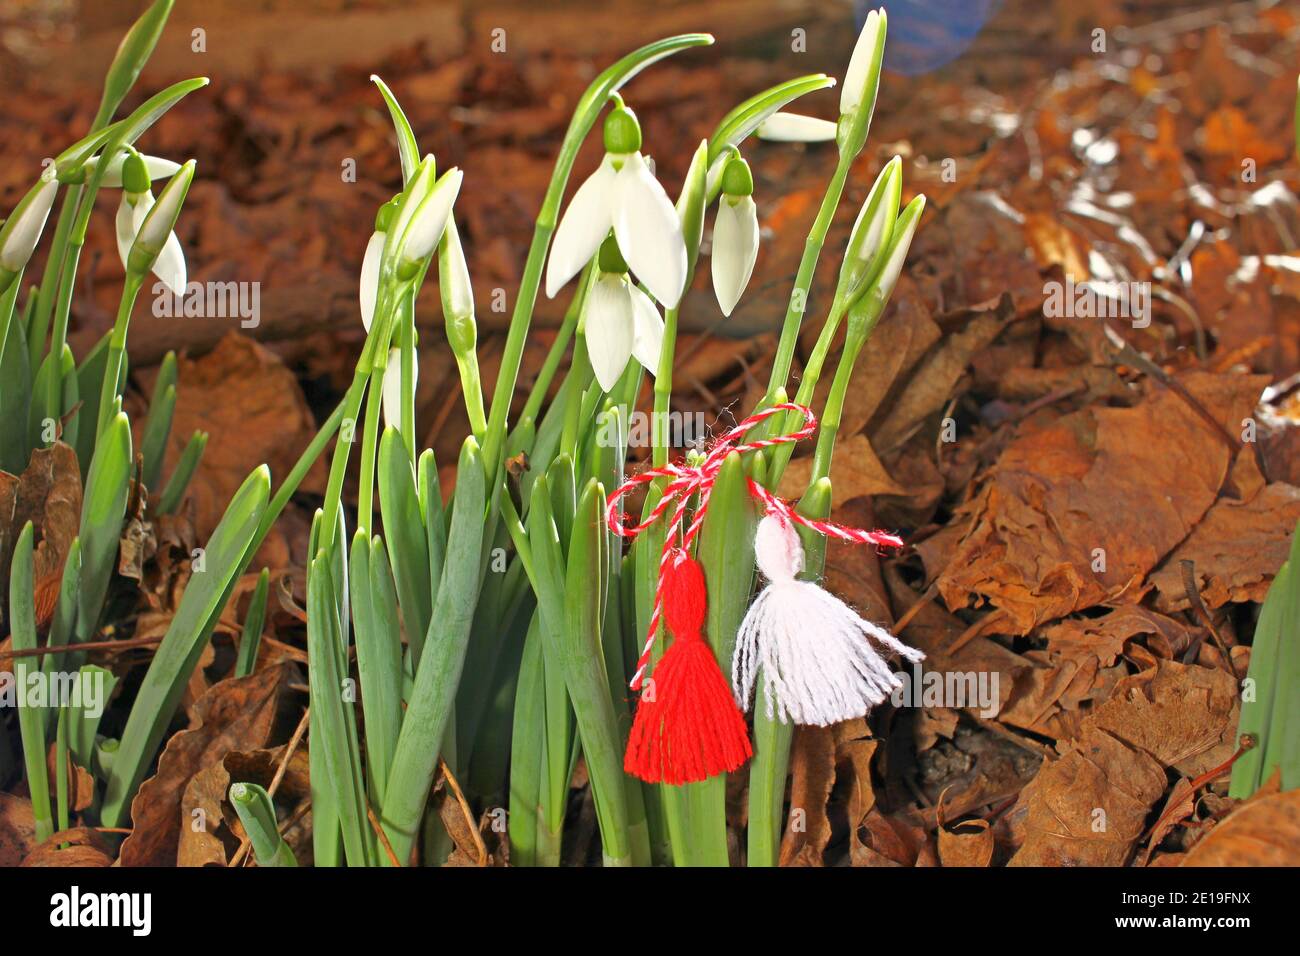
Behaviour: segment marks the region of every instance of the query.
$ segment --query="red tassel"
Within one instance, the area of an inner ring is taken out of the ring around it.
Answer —
[[[663,572],[663,606],[666,625],[675,638],[653,670],[654,697],[643,696],[638,704],[625,757],[625,772],[648,782],[675,785],[698,782],[716,774],[734,771],[753,755],[744,718],[710,647],[702,636],[707,598],[705,579],[700,564],[681,551],[675,552]]]

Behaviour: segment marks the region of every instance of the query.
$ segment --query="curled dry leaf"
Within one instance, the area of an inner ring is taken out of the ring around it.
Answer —
[[[937,839],[937,850],[941,865],[947,868],[958,867],[988,867],[991,861],[994,847],[993,833],[987,820],[975,819],[939,828]]]
[[[1148,865],[1153,854],[1165,837],[1170,833],[1183,821],[1191,816],[1195,808],[1195,792],[1187,778],[1180,778],[1173,787],[1157,820],[1153,827],[1146,847],[1140,859],[1141,865]]]
[[[946,336],[918,363],[914,372],[879,423],[869,431],[875,449],[887,456],[901,447],[929,417],[944,408],[956,393],[956,387],[965,374],[972,357],[990,344],[1016,316],[1010,296],[1004,293],[992,310],[972,309],[969,321],[963,328]]]
[[[156,773],[142,784],[132,803],[133,830],[121,846],[120,863],[125,866],[176,865],[181,827],[181,808],[184,791],[193,777],[206,767],[221,761],[232,750],[255,750],[269,743],[291,683],[302,682],[298,669],[292,663],[263,669],[247,677],[223,680],[212,686],[194,705],[190,727],[172,736],[160,757]]]
[[[8,581],[12,545],[28,520],[33,523],[38,542],[33,560],[34,578],[38,585],[51,578],[56,589],[68,549],[78,532],[82,502],[82,483],[75,451],[67,444],[56,442],[51,447],[35,449],[23,474],[14,476],[0,471],[0,569],[4,582]]]
[[[204,768],[192,777],[186,786],[181,803],[181,818],[187,821],[204,820],[204,827],[186,826],[181,829],[177,857],[178,866],[227,866],[232,851],[244,834],[237,814],[228,802],[229,787],[235,782],[254,783],[269,789],[283,760],[286,746],[276,748],[229,752],[219,761]],[[306,747],[298,747],[291,757],[272,800],[280,807],[292,807],[310,796],[308,756]],[[309,831],[296,823],[285,836],[303,863],[310,860]]]
[[[20,864],[25,867],[74,867],[91,868],[110,867],[113,863],[113,849],[108,837],[96,830],[88,828],[73,828],[54,833],[50,839],[36,847]]]
[[[1216,608],[1230,602],[1261,602],[1277,570],[1286,559],[1292,534],[1300,518],[1300,488],[1278,482],[1266,486],[1246,502],[1227,498],[1221,499],[1208,511],[1204,519],[1150,577],[1157,590],[1156,604],[1161,610],[1174,611],[1189,608],[1181,567],[1182,560],[1193,560],[1200,596],[1208,608]]]
[[[94,786],[93,778],[87,770],[69,759],[67,767],[69,808],[74,812],[79,812],[90,806],[93,800]],[[50,781],[49,786],[52,794],[57,792],[57,746],[52,741],[47,750],[47,771]]]
[[[1046,765],[1024,790],[1012,815],[1023,836],[1021,847],[1007,864],[1013,866],[1124,866],[1128,861],[1152,807],[1166,789],[1165,773],[1153,758],[1091,725],[1061,758]]]
[[[1227,761],[1236,750],[1235,733],[1240,703],[1237,681],[1224,671],[1159,659],[1154,668],[1118,681],[1110,698],[1084,720],[1132,745],[1141,748],[1164,766],[1193,778]]]
[[[29,798],[7,793],[0,793],[0,867],[11,867],[19,865],[35,845],[35,825]]]
[[[1180,862],[1181,866],[1221,867],[1226,866],[1300,866],[1300,789],[1280,793],[1262,793],[1244,803],[1216,826],[1187,853]]]
[[[286,475],[317,429],[296,379],[276,355],[249,338],[232,332],[226,335],[211,353],[193,360],[181,358],[178,375],[183,387],[178,389],[173,421],[165,454],[163,474],[168,477],[194,431],[201,430],[210,434],[203,460],[187,494],[195,501],[195,527],[201,539],[211,533],[230,498],[255,467],[266,462],[273,475]],[[302,484],[302,491],[320,491],[323,484],[323,464],[319,461]]]
[[[792,777],[790,822],[782,840],[780,866],[823,866],[823,853],[831,838],[831,825],[826,813],[826,807],[835,779],[835,749],[832,728],[801,726],[795,730],[790,762]]]

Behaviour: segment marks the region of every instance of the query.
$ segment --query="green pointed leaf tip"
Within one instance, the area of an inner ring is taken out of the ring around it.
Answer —
[[[103,93],[97,119],[102,122],[109,120],[116,109],[135,83],[157,44],[174,4],[174,0],[156,0],[153,4],[139,17],[124,36],[106,75]]]
[[[809,93],[833,87],[837,80],[824,74],[812,74],[778,84],[751,97],[735,107],[720,122],[710,138],[709,159],[711,164],[730,146],[739,145],[765,120],[795,100]]]
[[[132,145],[167,112],[184,97],[209,84],[208,77],[196,77],[173,84],[147,100],[129,116],[78,142],[56,157],[54,167],[57,175],[62,181],[67,175],[80,176],[80,167],[103,146],[108,145],[101,155],[93,182],[101,181],[108,165],[124,145]]]
[[[369,77],[379,90],[389,110],[394,126],[397,140],[404,185],[410,181],[420,162],[419,148],[410,123],[395,96],[385,82],[375,73]]]

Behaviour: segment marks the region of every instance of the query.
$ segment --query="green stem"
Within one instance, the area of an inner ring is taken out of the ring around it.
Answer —
[[[145,277],[134,273],[128,273],[125,280],[118,312],[108,346],[107,359],[102,383],[96,430],[96,444],[113,417],[113,405],[121,370],[121,364],[126,345],[127,333],[132,310]],[[62,342],[57,346],[62,353]],[[53,414],[58,415],[57,406]]]
[[[414,370],[417,359],[415,352],[415,331],[414,300],[416,292],[413,288],[402,300],[400,337],[401,359],[401,413],[400,430],[412,463],[416,461],[416,448],[414,404],[415,393]]]
[[[61,277],[64,270],[69,239],[82,189],[80,184],[69,186],[60,209],[50,251],[38,294],[29,332],[29,364],[33,369],[39,366],[57,291],[61,288]]]
[[[668,418],[671,406],[673,367],[679,308],[666,310],[664,332],[659,361],[654,384],[654,399],[652,421],[652,464],[657,468],[667,465],[669,451]]]
[[[382,383],[386,369],[387,349],[378,351],[376,358],[377,365],[369,372],[372,386],[368,391],[366,402],[366,416],[362,434],[362,443],[357,508],[357,527],[369,535],[373,519],[373,497],[380,414],[382,403]]]
[[[576,149],[571,156],[562,152],[536,224],[504,349],[490,407],[482,459],[489,475],[495,475],[500,466],[509,406],[512,400],[549,243],[555,228],[556,214],[561,196],[576,154]]]
[[[571,301],[527,399],[520,420],[530,419],[537,422],[544,401],[578,323],[592,265],[588,263],[579,281],[580,292]]]
[[[767,391],[761,404],[765,406],[772,403],[777,389],[786,385],[798,340],[798,336],[821,251],[838,205],[852,164],[853,156],[841,153],[836,169],[827,187],[817,216],[806,240],[790,302],[779,340]]]

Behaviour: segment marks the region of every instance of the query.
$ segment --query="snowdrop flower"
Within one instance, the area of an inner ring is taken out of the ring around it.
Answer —
[[[879,67],[876,62],[883,47],[883,40],[887,21],[886,12],[882,9],[869,11],[854,48],[841,90],[840,110],[842,115],[853,115],[860,105],[869,99],[874,101],[874,90],[868,90],[878,82]]]
[[[181,165],[165,158],[141,154],[136,154],[143,160],[149,181],[172,177]],[[107,165],[101,187],[121,188],[123,184],[123,172],[129,153],[125,149],[115,155]],[[77,182],[84,181],[93,171],[100,161],[100,156],[96,155],[88,159],[83,165],[77,175]]]
[[[183,251],[173,228],[193,177],[194,161],[189,161],[170,179],[157,201],[152,194],[148,170],[143,158],[132,150],[124,162],[122,172],[122,196],[116,216],[116,236],[119,255],[127,271],[143,274],[151,270],[174,295],[184,295],[187,281],[187,269]]]
[[[439,290],[449,343],[458,360],[473,355],[476,343],[476,321],[472,282],[467,263],[454,219],[449,219],[439,248]]]
[[[26,265],[38,243],[58,188],[58,182],[43,178],[26,194],[0,229],[0,292],[7,290],[17,275]]]
[[[926,197],[919,193],[907,206],[899,216],[894,226],[889,244],[885,252],[880,270],[874,278],[872,292],[887,302],[895,286],[909,250],[911,242],[925,207]]]
[[[687,260],[682,228],[676,210],[641,153],[641,132],[636,117],[615,94],[615,106],[603,124],[606,154],[599,167],[576,191],[556,231],[546,275],[546,293],[551,298],[595,256],[612,228],[623,257],[637,277],[666,308],[677,307],[686,282]]]
[[[736,157],[729,160],[722,174],[721,186],[722,191],[714,228],[711,263],[714,290],[723,314],[728,316],[732,313],[752,274],[757,256],[759,241],[759,227],[755,203],[752,198],[753,180],[748,164],[742,158]]]
[[[582,322],[588,355],[598,382],[603,390],[608,392],[615,386],[632,356],[652,373],[656,371],[663,339],[664,323],[653,301],[629,280],[626,263],[615,237],[608,237],[600,247],[597,273],[583,305]]]
[[[777,142],[792,142],[809,143],[831,141],[836,138],[838,126],[835,122],[805,115],[783,112],[777,112],[766,119],[756,129],[756,136],[763,140]]]

